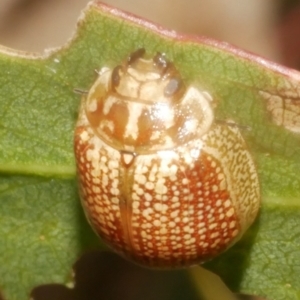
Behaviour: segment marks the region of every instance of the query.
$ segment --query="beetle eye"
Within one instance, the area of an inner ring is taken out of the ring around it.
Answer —
[[[174,77],[176,78],[171,78],[168,83],[164,89],[164,95],[167,97],[171,97],[178,92],[181,88],[183,84],[181,79]]]

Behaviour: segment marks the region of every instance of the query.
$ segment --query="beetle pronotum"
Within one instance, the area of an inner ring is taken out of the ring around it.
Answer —
[[[140,49],[130,55],[123,64],[112,69],[102,68],[96,81],[87,94],[83,98],[75,133],[75,151],[82,203],[87,217],[97,234],[118,253],[140,264],[157,267],[181,267],[200,263],[216,256],[225,250],[238,240],[255,219],[259,206],[260,195],[258,178],[254,163],[237,126],[215,122],[211,95],[191,85],[186,86],[173,64],[166,59],[165,55],[158,53],[152,58],[145,57],[144,49]]]

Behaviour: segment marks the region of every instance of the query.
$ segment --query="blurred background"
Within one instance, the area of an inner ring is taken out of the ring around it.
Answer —
[[[106,3],[131,12],[167,27],[185,33],[204,35],[225,41],[270,59],[295,68],[300,68],[300,9],[300,0],[294,0],[188,0],[154,0],[150,1],[134,0],[105,0]],[[64,44],[74,32],[76,21],[81,11],[87,4],[88,0],[0,0],[0,44],[20,50],[40,52],[47,48],[57,47]]]

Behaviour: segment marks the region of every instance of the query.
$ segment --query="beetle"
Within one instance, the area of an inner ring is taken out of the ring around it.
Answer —
[[[145,55],[145,50],[141,48],[130,54],[122,64],[112,68],[102,68],[97,79],[87,94],[83,96],[75,131],[74,145],[81,199],[86,216],[96,232],[110,247],[123,256],[139,264],[150,267],[165,268],[188,267],[208,260],[220,254],[236,242],[253,222],[259,209],[260,193],[258,177],[255,165],[238,127],[224,122],[215,122],[212,95],[195,86],[185,84],[173,63],[168,60],[164,54],[158,53],[151,57]]]

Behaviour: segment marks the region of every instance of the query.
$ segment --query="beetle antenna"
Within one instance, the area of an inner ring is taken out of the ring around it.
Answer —
[[[242,130],[251,131],[251,127],[247,125],[244,125],[238,124],[232,121],[229,121],[216,119],[215,121],[217,124],[226,125],[232,127],[236,127]]]
[[[78,88],[74,88],[73,91],[75,94],[83,95],[87,95],[89,93],[87,92],[89,91]]]

